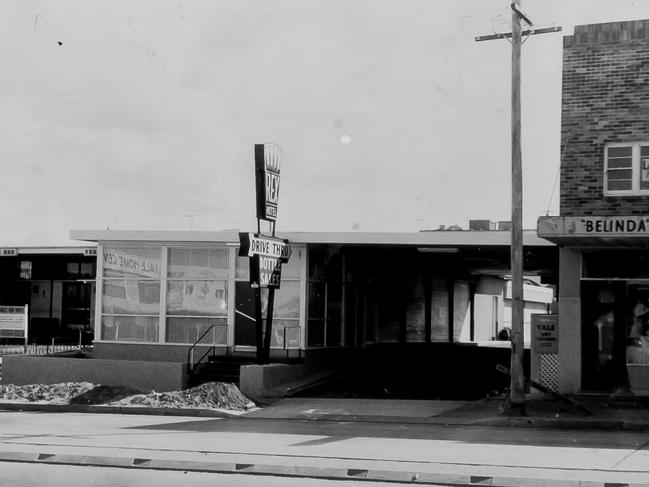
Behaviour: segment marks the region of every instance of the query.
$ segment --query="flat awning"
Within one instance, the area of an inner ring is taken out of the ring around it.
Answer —
[[[582,216],[560,217],[539,217],[537,224],[538,236],[545,239],[563,246],[582,247],[649,247],[649,215],[647,216]]]

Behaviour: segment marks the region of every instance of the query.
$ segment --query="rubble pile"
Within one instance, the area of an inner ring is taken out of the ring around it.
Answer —
[[[186,390],[160,393],[140,394],[126,398],[111,404],[122,406],[170,407],[175,408],[185,408],[208,409],[249,410],[256,405],[242,394],[236,386],[230,383],[210,382]]]
[[[91,389],[70,399],[69,404],[90,404],[94,405],[103,404],[116,401],[129,396],[142,393],[142,391],[134,388],[121,386],[116,386],[96,385]]]
[[[34,384],[18,386],[12,384],[0,385],[0,400],[36,402],[46,402],[56,404],[65,404],[69,403],[71,399],[82,394],[86,393],[94,388],[94,384],[87,382],[68,382],[49,385],[41,384]]]
[[[43,402],[51,404],[81,404],[180,408],[213,409],[225,409],[235,411],[244,411],[254,408],[255,404],[242,394],[235,385],[227,383],[211,382],[186,390],[161,393],[152,392],[144,395],[141,391],[129,387],[97,385],[87,382],[69,382],[50,385],[38,384],[19,386],[9,384],[0,386],[0,401]]]

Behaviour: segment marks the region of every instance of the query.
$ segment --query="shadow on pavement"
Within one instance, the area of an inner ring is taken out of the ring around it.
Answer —
[[[618,431],[565,430],[534,428],[535,429],[460,425],[379,423],[366,422],[269,419],[255,419],[237,418],[194,421],[181,421],[173,423],[144,425],[129,427],[124,429],[163,431],[175,431],[205,433],[252,433],[256,434],[322,436],[326,438],[318,440],[311,439],[300,444],[306,446],[363,437],[368,438],[427,440],[480,443],[487,445],[508,445],[585,448],[630,449],[646,448],[647,434],[640,432]]]

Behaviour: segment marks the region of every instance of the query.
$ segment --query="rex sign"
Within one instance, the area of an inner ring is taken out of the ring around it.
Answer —
[[[240,233],[240,256],[248,256],[250,259],[250,282],[252,287],[273,288],[279,288],[281,281],[281,264],[288,262],[291,254],[291,248],[288,240],[248,233]]]
[[[281,149],[274,144],[255,144],[255,152],[256,198],[257,208],[257,218],[274,222],[277,218],[280,178],[280,165],[282,153]]]

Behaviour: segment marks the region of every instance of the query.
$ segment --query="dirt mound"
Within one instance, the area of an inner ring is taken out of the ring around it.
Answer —
[[[211,382],[186,390],[161,393],[152,392],[144,395],[140,390],[122,386],[113,386],[97,385],[87,382],[70,382],[50,385],[38,384],[16,386],[11,384],[5,385],[0,385],[0,401],[46,402],[52,404],[80,404],[159,407],[210,409],[224,409],[236,411],[242,411],[252,409],[256,405],[242,394],[235,385],[227,383]]]
[[[0,385],[0,400],[13,400],[33,402],[39,401],[43,401],[51,403],[58,403],[67,404],[71,398],[78,396],[87,392],[94,388],[94,384],[87,382],[69,382],[49,385],[39,384],[16,386],[12,384]]]
[[[108,402],[115,401],[138,394],[142,394],[142,391],[133,388],[121,386],[113,386],[99,385],[70,399],[69,404],[104,404]]]
[[[186,390],[160,393],[141,394],[126,398],[111,404],[123,406],[137,406],[160,407],[210,409],[245,410],[252,409],[256,405],[242,394],[236,386],[228,383],[210,382]]]

